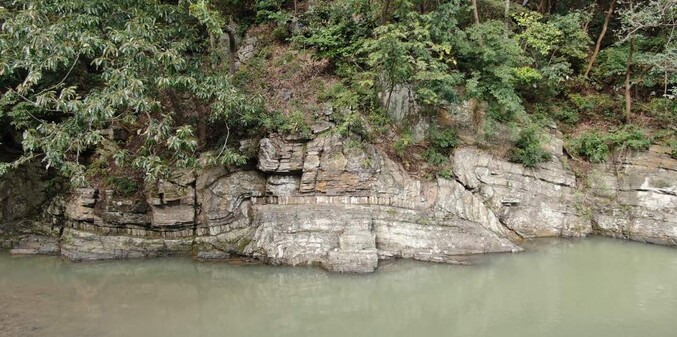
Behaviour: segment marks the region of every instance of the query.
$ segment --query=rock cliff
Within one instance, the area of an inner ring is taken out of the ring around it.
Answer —
[[[674,246],[677,245],[677,160],[670,158],[670,149],[660,146],[653,146],[646,152],[628,156],[621,156],[616,165],[597,165],[588,176],[586,182],[590,188],[589,198],[591,226],[594,231],[602,235],[644,242]]]
[[[622,155],[615,165],[597,165],[586,178],[577,178],[568,167],[561,140],[552,136],[549,148],[554,160],[538,169],[528,169],[493,156],[477,148],[467,147],[457,149],[452,157],[454,179],[419,180],[411,176],[374,145],[352,145],[328,131],[308,141],[273,135],[261,141],[256,169],[232,171],[217,167],[198,172],[179,172],[147,190],[145,200],[118,196],[113,191],[88,188],[73,190],[62,204],[35,198],[34,203],[23,203],[31,210],[9,216],[3,210],[1,228],[5,234],[17,219],[24,219],[23,231],[14,231],[13,254],[58,254],[75,261],[148,257],[189,254],[201,259],[219,259],[234,256],[249,257],[273,264],[296,265],[320,265],[329,270],[341,272],[370,272],[376,269],[380,260],[397,257],[458,264],[466,254],[521,252],[520,243],[531,238],[559,236],[569,237],[596,234],[675,246],[677,240],[677,161],[670,158],[665,149],[656,146],[646,153]],[[10,200],[13,191],[28,183],[23,178],[1,181],[4,200]]]

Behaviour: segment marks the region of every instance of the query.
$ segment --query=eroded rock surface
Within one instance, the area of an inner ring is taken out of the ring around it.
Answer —
[[[670,157],[669,149],[661,146],[652,146],[649,151],[622,156],[617,164],[597,165],[588,176],[592,214],[592,225],[596,232],[604,235],[638,241],[669,245],[677,245],[677,160]]]
[[[540,237],[563,236],[567,237],[589,235],[592,231],[589,219],[585,217],[584,195],[578,189],[575,175],[564,164],[561,141],[554,139],[548,148],[553,156],[552,160],[538,168],[532,169],[497,158],[475,148],[463,148],[455,150],[454,163],[454,174],[465,187],[481,198],[486,205],[493,210],[503,224],[521,236],[529,238]]]
[[[229,173],[222,169],[217,168],[205,172],[198,177],[198,200],[199,214],[196,226],[195,249],[202,257],[215,258],[219,256],[244,255],[243,251],[251,241],[256,227],[253,223],[252,198],[264,196],[266,188],[266,177],[258,171],[244,171]]]
[[[518,238],[513,232],[501,225],[496,216],[475,196],[457,182],[442,179],[432,182],[424,182],[412,178],[398,165],[371,145],[347,146],[338,136],[326,135],[307,143],[300,185],[296,190],[297,180],[292,176],[269,177],[266,197],[254,199],[253,211],[255,215],[256,233],[245,253],[274,263],[295,265],[320,264],[331,270],[361,272],[375,269],[379,258],[402,257],[441,262],[456,262],[458,255],[494,252],[508,252],[522,250],[509,240]],[[264,141],[261,148],[290,148],[284,144],[274,144]]]
[[[61,216],[60,198],[54,196],[62,190],[63,181],[53,177],[38,163],[25,163],[15,171],[0,178],[0,248],[24,248],[29,236],[37,235],[46,238],[59,236],[61,221],[57,218]],[[33,249],[33,245],[23,252]]]
[[[15,255],[59,255],[60,251],[59,238],[54,236],[34,235],[27,235],[21,239],[17,245],[12,249],[10,250],[10,254]]]
[[[143,198],[117,196],[111,189],[101,192],[92,188],[83,188],[74,190],[66,207],[65,216],[66,220],[61,238],[61,255],[74,261],[166,256],[191,252],[193,224],[188,224],[184,221],[173,221],[171,214],[180,214],[180,211],[194,214],[194,208],[187,209],[180,202],[174,205],[164,204],[160,207],[153,207]],[[185,219],[188,215],[182,214],[177,219]],[[157,219],[169,219],[159,224]]]
[[[276,173],[299,171],[303,170],[304,160],[304,142],[297,141],[293,142],[283,141],[280,136],[272,136],[274,137],[261,139],[258,157],[258,169],[264,172],[278,172]]]
[[[554,160],[536,169],[527,169],[471,147],[457,149],[453,158],[455,179],[420,180],[414,178],[375,146],[347,141],[329,132],[322,132],[309,141],[272,135],[260,141],[257,169],[232,171],[217,167],[197,172],[179,172],[145,191],[145,197],[116,195],[113,191],[85,188],[73,190],[65,202],[43,203],[45,210],[35,223],[42,223],[47,232],[31,229],[13,241],[14,254],[59,254],[71,260],[90,260],[153,257],[188,253],[200,259],[217,259],[239,256],[251,257],[268,263],[290,265],[318,265],[335,272],[372,272],[383,258],[404,258],[447,263],[461,263],[464,255],[473,254],[520,251],[519,243],[528,238],[551,236],[584,236],[592,233],[675,246],[677,234],[677,161],[671,159],[664,148],[655,147],[646,153],[627,155],[616,165],[598,165],[582,183],[568,168],[561,141],[554,136],[548,146]],[[9,228],[4,214],[2,229]]]

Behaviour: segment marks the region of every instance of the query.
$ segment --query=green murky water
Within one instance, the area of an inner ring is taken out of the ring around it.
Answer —
[[[522,254],[486,256],[471,266],[455,266],[401,261],[385,265],[376,274],[359,276],[330,274],[319,269],[261,266],[235,266],[222,263],[198,263],[184,258],[73,264],[51,257],[13,257],[0,252],[0,336],[163,336],[471,336],[577,336],[677,336],[677,249],[605,239],[592,238],[578,241],[549,241]]]

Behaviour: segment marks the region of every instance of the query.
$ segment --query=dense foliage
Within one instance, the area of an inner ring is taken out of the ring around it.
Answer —
[[[78,183],[84,183],[86,167],[94,152],[113,159],[117,165],[129,165],[141,169],[149,180],[161,177],[172,167],[191,167],[196,165],[196,151],[207,141],[206,128],[207,121],[228,120],[233,113],[243,114],[253,109],[230,83],[225,69],[209,43],[209,35],[219,31],[208,20],[209,13],[199,12],[199,4],[168,4],[152,1],[13,1],[2,8],[0,71],[4,93],[0,102],[0,118],[22,132],[22,143],[25,154],[18,162],[39,157],[47,167],[55,167]],[[114,143],[105,134],[113,129],[120,129],[130,133],[129,143]],[[225,145],[216,158],[223,161],[242,161],[239,157],[229,152]]]
[[[407,125],[395,125],[387,119],[392,93],[399,88],[411,88],[418,113],[429,114],[471,99],[482,103],[486,125],[508,125],[514,129],[514,149],[509,151],[510,159],[533,167],[550,158],[541,147],[542,125],[559,123],[570,136],[570,154],[594,161],[604,161],[613,148],[645,149],[652,141],[674,146],[677,132],[677,6],[673,0],[519,1],[336,0],[332,1],[243,0],[113,1],[90,0],[5,0],[0,2],[0,118],[3,146],[20,145],[21,156],[0,166],[0,173],[29,160],[39,159],[48,167],[54,167],[79,186],[103,172],[135,172],[149,182],[165,176],[175,168],[189,168],[207,164],[246,164],[247,156],[237,150],[236,140],[271,131],[308,134],[308,117],[301,108],[288,112],[274,111],[263,103],[266,93],[252,88],[254,72],[236,68],[235,51],[246,30],[269,26],[267,44],[281,44],[288,50],[307,50],[328,65],[320,76],[339,80],[332,87],[316,90],[340,112],[334,116],[338,132],[357,135],[369,140],[390,130],[398,133],[391,145],[396,152],[403,152],[415,142]],[[425,140],[424,159],[434,166],[443,165],[458,140],[455,129],[447,125],[432,125]],[[127,193],[135,183],[112,179]],[[259,66],[268,66],[263,57]]]

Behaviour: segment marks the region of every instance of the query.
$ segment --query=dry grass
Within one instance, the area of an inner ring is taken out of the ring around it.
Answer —
[[[247,80],[246,87],[247,91],[261,94],[265,99],[265,110],[280,112],[286,114],[294,112],[301,112],[311,117],[313,113],[320,111],[322,103],[320,96],[327,89],[338,83],[340,79],[328,73],[329,62],[324,59],[317,59],[311,51],[305,50],[297,50],[286,44],[271,42],[262,49],[255,58],[241,69]],[[259,34],[264,34],[265,30],[258,28]]]

